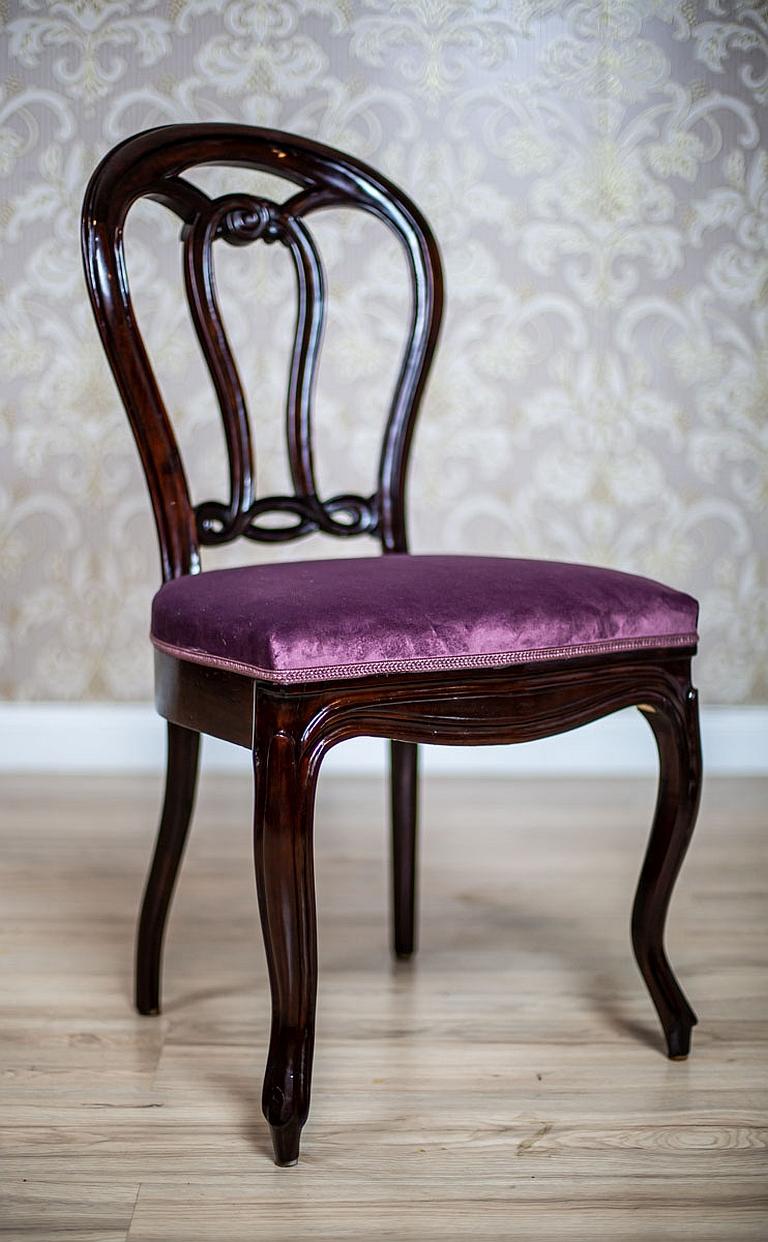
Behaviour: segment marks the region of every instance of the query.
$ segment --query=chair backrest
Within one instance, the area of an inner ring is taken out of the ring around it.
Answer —
[[[199,545],[226,543],[240,536],[263,542],[283,542],[317,531],[345,537],[365,533],[378,535],[385,551],[407,551],[404,492],[409,450],[415,420],[438,334],[442,307],[442,271],[436,243],[422,214],[397,188],[361,162],[302,137],[240,124],[169,125],[140,133],[115,147],[100,163],[88,184],[82,212],[82,241],[87,285],[100,335],[133,430],[149,488],[159,540],[164,580],[200,569]],[[412,286],[412,312],[405,350],[384,433],[375,494],[369,497],[349,493],[323,500],[318,496],[313,467],[312,422],[313,395],[325,313],[325,280],[321,259],[305,220],[315,210],[341,206],[359,207],[387,223],[405,247]],[[132,307],[122,238],[126,216],[134,201],[145,197],[162,203],[182,220],[185,284],[191,316],[219,404],[229,459],[229,501],[208,501],[193,507],[177,443]],[[220,239],[234,246],[279,242],[290,251],[297,279],[298,309],[287,400],[287,446],[294,495],[256,498],[251,433],[243,388],[224,327],[216,292],[212,245]],[[245,192],[212,198],[182,176],[187,170],[203,165],[242,167],[277,175],[301,187],[280,204]]]

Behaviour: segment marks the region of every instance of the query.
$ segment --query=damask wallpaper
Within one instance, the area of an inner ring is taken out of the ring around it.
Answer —
[[[116,141],[146,126],[218,118],[286,128],[346,149],[381,168],[423,205],[442,243],[447,275],[448,318],[416,441],[410,491],[412,548],[588,560],[657,576],[698,595],[702,605],[702,649],[697,675],[706,702],[751,702],[768,698],[766,545],[768,349],[768,4],[761,0],[226,0],[15,0],[5,10],[0,116],[1,365],[4,379],[0,415],[1,694],[15,699],[144,698],[151,693],[148,605],[159,574],[145,490],[132,442],[97,340],[80,273],[78,216],[84,185],[97,159]],[[380,226],[345,215],[316,225],[329,270],[331,309],[318,394],[320,480],[326,490],[371,489],[378,436],[401,345],[406,289],[399,251]],[[196,500],[224,494],[223,444],[211,388],[201,365],[182,299],[177,228],[160,207],[145,205],[129,225],[129,263],[141,318],[186,453]],[[285,487],[281,417],[294,306],[287,256],[258,246],[221,254],[224,306],[252,404],[261,490]],[[360,542],[339,547],[318,540],[292,547],[295,556],[360,554]],[[272,554],[251,546],[206,557],[207,565]],[[243,184],[242,175],[213,172],[218,185]]]

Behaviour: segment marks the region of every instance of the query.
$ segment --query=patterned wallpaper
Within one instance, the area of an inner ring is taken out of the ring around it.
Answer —
[[[144,698],[152,690],[147,607],[159,576],[149,509],[132,442],[95,334],[79,268],[78,214],[86,177],[101,154],[131,132],[162,123],[218,119],[282,127],[337,145],[380,167],[423,205],[442,243],[447,273],[448,317],[416,444],[410,489],[413,550],[475,551],[593,561],[661,577],[701,597],[703,646],[697,680],[710,703],[768,699],[766,546],[768,347],[768,6],[764,0],[84,0],[15,0],[5,11],[0,96],[0,213],[1,277],[0,538],[3,588],[0,693],[11,698]],[[405,278],[399,253],[380,225],[345,214],[316,224],[330,275],[331,311],[318,395],[320,481],[327,490],[372,487],[375,448],[402,339]],[[150,203],[129,224],[129,265],[141,318],[188,460],[195,499],[224,494],[223,444],[210,385],[200,364],[182,299],[176,225]],[[285,487],[281,416],[293,315],[292,275],[286,255],[257,246],[220,255],[225,307],[247,385],[257,434],[260,490]],[[359,554],[365,547],[314,540],[293,548],[294,556]],[[261,548],[207,555],[207,566],[273,554]],[[212,171],[208,183],[243,184],[242,175]]]

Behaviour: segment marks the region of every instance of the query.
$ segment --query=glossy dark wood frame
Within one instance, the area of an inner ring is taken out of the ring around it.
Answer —
[[[140,450],[156,520],[164,579],[199,571],[199,546],[244,537],[274,543],[321,531],[343,537],[375,534],[385,552],[406,552],[405,481],[413,427],[439,330],[443,291],[439,253],[424,217],[396,188],[360,162],[297,136],[233,125],[167,126],[129,139],[106,157],[90,182],[82,212],[86,278],[97,323]],[[169,726],[165,803],[140,917],[135,995],[140,1013],[159,1013],[163,933],[192,813],[202,732],[251,749],[255,776],[254,851],[257,889],[272,995],[272,1026],[262,1100],[278,1165],[295,1164],[309,1107],[317,982],[316,918],[313,857],[313,813],[316,783],[323,757],[335,744],[358,735],[390,738],[392,764],[393,950],[407,958],[415,947],[417,744],[477,745],[522,742],[561,733],[631,705],[640,708],[654,732],[660,759],[659,797],[631,917],[634,953],[663,1028],[670,1058],[685,1058],[696,1018],[672,972],[664,947],[664,927],[672,890],[695,824],[702,778],[697,699],[691,680],[691,648],[523,664],[503,670],[382,676],[284,687],[156,653],[156,705]],[[403,241],[414,292],[410,330],[384,436],[376,493],[319,499],[312,462],[312,402],[324,311],[323,267],[304,218],[314,210],[339,205],[360,207],[384,220]],[[133,314],[123,252],[123,226],[129,206],[142,195],[164,203],[182,219],[185,282],[192,318],[217,393],[230,462],[230,497],[193,506],[173,432]],[[287,408],[287,446],[295,496],[256,499],[253,452],[245,400],[218,306],[212,260],[214,241],[243,246],[259,239],[284,245],[294,261],[299,302]],[[189,167],[209,163],[240,165],[279,173],[302,187],[284,204],[239,194],[212,200],[180,175]],[[290,527],[264,524],[270,512],[294,518]]]
[[[654,652],[520,666],[506,671],[479,671],[466,676],[438,675],[383,677],[282,689],[156,653],[157,708],[180,737],[203,731],[252,749],[256,784],[255,847],[257,881],[272,993],[273,1019],[263,1101],[278,1164],[291,1164],[298,1158],[300,1132],[309,1110],[317,976],[316,920],[313,863],[313,809],[316,784],[323,756],[337,743],[359,735],[392,738],[395,764],[407,765],[407,777],[393,795],[403,800],[393,817],[396,952],[407,956],[413,948],[415,784],[410,767],[418,742],[475,745],[529,741],[572,729],[625,707],[637,706],[654,731],[660,759],[659,793],[651,834],[636,893],[631,924],[635,956],[660,1019],[670,1059],[686,1058],[696,1017],[676,979],[665,953],[664,930],[671,893],[695,824],[702,778],[697,699],[690,677],[691,651],[672,654]],[[173,881],[160,851],[142,919],[155,927],[143,940],[154,952],[139,962],[139,986],[147,1011],[157,1011],[161,926]],[[172,797],[163,820],[178,851],[179,804]],[[187,781],[176,785],[186,805],[196,765],[190,751]]]

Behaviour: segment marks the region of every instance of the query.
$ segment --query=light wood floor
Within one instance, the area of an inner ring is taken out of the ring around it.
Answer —
[[[321,983],[314,1099],[298,1168],[274,1168],[258,1103],[269,1015],[250,859],[250,789],[241,779],[205,778],[168,939],[164,1017],[138,1018],[130,1006],[133,922],[158,808],[158,781],[133,778],[7,779],[2,787],[0,1017],[3,1149],[0,1235],[23,1242],[179,1242],[287,1239],[698,1239],[764,1239],[768,1236],[766,1066],[768,1035],[766,811],[768,786],[755,781],[709,783],[694,844],[675,897],[669,932],[671,956],[700,1018],[690,1061],[670,1064],[628,946],[628,912],[655,795],[650,782],[438,782],[426,787],[423,803],[421,950],[412,966],[395,966],[388,957],[384,788],[377,782],[321,782],[317,824]]]

